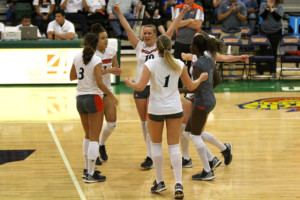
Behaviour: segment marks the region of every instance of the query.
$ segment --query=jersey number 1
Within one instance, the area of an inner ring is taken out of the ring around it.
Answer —
[[[168,86],[170,75],[169,75],[165,77],[165,83],[163,87],[168,87]]]

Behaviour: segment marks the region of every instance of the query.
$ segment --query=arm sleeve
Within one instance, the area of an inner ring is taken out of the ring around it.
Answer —
[[[273,14],[272,15],[276,21],[282,20],[281,19],[282,17],[275,11],[271,13]]]
[[[153,69],[151,62],[153,60],[148,60],[147,63],[146,61],[144,65],[148,68],[151,73]]]

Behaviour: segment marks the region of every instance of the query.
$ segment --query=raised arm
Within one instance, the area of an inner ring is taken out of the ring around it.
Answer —
[[[182,20],[182,18],[183,18],[185,14],[190,8],[188,5],[184,5],[183,9],[178,16],[174,19],[169,28],[166,32],[166,35],[171,38],[173,34],[174,31]]]
[[[147,85],[147,84],[149,81],[151,76],[151,72],[150,71],[146,66],[147,65],[144,65],[141,77],[139,81],[140,82],[134,83],[133,83],[131,78],[126,78],[125,83],[128,87],[130,87],[137,91],[143,91]]]
[[[249,56],[250,55],[242,55],[238,56],[230,55],[226,55],[218,53],[216,53],[214,60],[218,62],[234,62],[239,61],[244,62],[248,60]]]
[[[128,22],[121,11],[118,4],[114,4],[113,8],[119,19],[128,36],[128,38],[133,48],[135,49],[140,40],[136,36],[134,32],[130,26]]]
[[[182,81],[188,90],[191,91],[195,90],[200,84],[200,83],[204,81],[208,78],[208,74],[206,72],[202,73],[201,74],[198,79],[197,79],[193,81],[190,78],[187,71],[187,67],[185,65],[184,67],[182,73],[180,77]]]

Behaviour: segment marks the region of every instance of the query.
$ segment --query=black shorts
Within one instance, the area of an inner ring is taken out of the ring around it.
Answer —
[[[104,107],[102,98],[98,95],[94,95],[90,94],[92,95],[83,95],[77,96],[77,109],[80,114],[95,113],[100,112],[105,109],[104,108]]]
[[[149,119],[153,121],[159,122],[163,122],[166,119],[174,119],[183,117],[183,112],[180,112],[178,113],[166,115],[159,115],[149,114]]]
[[[142,91],[135,91],[134,89],[134,99],[147,99],[150,95],[150,85],[147,85],[145,89]]]
[[[188,121],[186,126],[185,131],[190,132],[191,132],[192,135],[201,135],[202,130],[205,125],[207,120],[207,115],[208,117],[209,113],[200,108],[196,107],[194,107],[192,111],[192,113]]]

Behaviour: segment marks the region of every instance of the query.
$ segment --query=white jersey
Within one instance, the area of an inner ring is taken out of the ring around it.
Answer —
[[[158,54],[158,50],[156,46],[156,44],[151,47],[146,46],[144,42],[140,41],[139,42],[135,49],[137,58],[137,65],[136,80],[134,81],[138,82],[141,76],[145,62],[150,59],[154,59],[159,57]],[[149,86],[149,83],[148,84]]]
[[[98,88],[94,74],[94,69],[96,65],[102,62],[100,58],[94,54],[90,62],[86,65],[83,62],[82,55],[84,54],[81,52],[74,57],[73,63],[75,66],[78,81],[77,88],[77,96],[81,95],[92,94],[97,94],[101,97],[101,90]]]
[[[104,54],[97,50],[95,53],[97,56],[101,58],[102,62],[102,70],[108,69],[112,68],[112,64],[113,58],[116,54],[116,50],[114,48],[108,47],[105,50]],[[102,79],[104,84],[106,85],[109,90],[111,90],[111,84],[110,73],[108,73],[103,75],[102,74]]]
[[[167,64],[162,57],[157,57],[159,58],[149,60],[145,64],[151,73],[150,86],[150,93],[148,109],[148,113],[158,115],[162,115],[173,114],[178,113],[183,111],[178,88],[178,81],[185,63],[178,59],[175,59],[181,68],[181,72],[178,74],[171,69]]]

